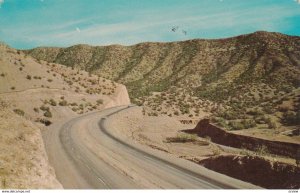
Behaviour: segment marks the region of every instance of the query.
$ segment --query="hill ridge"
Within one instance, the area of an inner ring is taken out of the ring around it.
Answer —
[[[130,46],[113,45],[107,46],[100,46],[76,45],[65,48],[52,48],[42,47],[24,51],[26,53],[40,60],[58,63],[77,68],[86,70],[106,78],[114,80],[126,85],[128,88],[131,98],[148,95],[154,91],[162,91],[168,89],[172,86],[183,87],[198,88],[208,84],[218,84],[228,82],[236,82],[243,83],[261,81],[276,85],[281,84],[287,84],[295,86],[300,82],[297,76],[299,72],[300,58],[300,37],[296,36],[290,36],[275,32],[269,32],[259,31],[254,33],[221,39],[197,39],[175,42],[169,42],[165,43],[157,42],[151,42],[141,43]]]

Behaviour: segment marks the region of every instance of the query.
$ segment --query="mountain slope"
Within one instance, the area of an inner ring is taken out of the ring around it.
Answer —
[[[263,136],[268,138],[279,133],[288,133],[298,141],[297,131],[299,127],[300,107],[300,37],[260,31],[253,33],[225,39],[207,40],[198,39],[179,42],[161,43],[142,43],[130,46],[113,45],[109,46],[99,46],[77,45],[67,48],[39,48],[23,51],[38,59],[62,64],[80,69],[84,69],[104,77],[108,77],[127,86],[129,94],[133,102],[139,105],[143,105],[143,114],[153,116],[164,115],[173,116],[184,122],[193,122],[209,115],[215,123],[228,130],[240,131],[246,134]]]
[[[89,71],[104,77],[123,83],[128,87],[131,98],[147,95],[152,91],[164,91],[172,86],[194,88],[193,91],[197,92],[203,85],[215,83],[245,83],[261,81],[270,84],[279,85],[286,84],[296,86],[299,84],[300,48],[300,37],[290,36],[278,33],[260,32],[231,38],[215,40],[190,40],[181,42],[159,43],[142,43],[131,46],[121,46],[117,45],[107,46],[98,46],[94,47],[86,45],[77,45],[67,48],[38,48],[24,52],[38,59],[62,64]]]

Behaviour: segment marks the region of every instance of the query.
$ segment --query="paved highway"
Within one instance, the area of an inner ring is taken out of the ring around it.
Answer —
[[[84,115],[72,119],[63,124],[59,123],[54,125],[48,130],[44,132],[44,137],[46,148],[51,164],[54,166],[56,174],[59,180],[65,188],[86,189],[138,189],[142,188],[191,189],[208,189],[259,188],[255,186],[223,175],[209,170],[194,163],[171,155],[164,152],[158,151],[129,140],[123,136],[113,128],[107,127],[107,121],[111,115],[131,107],[116,107],[97,112]]]

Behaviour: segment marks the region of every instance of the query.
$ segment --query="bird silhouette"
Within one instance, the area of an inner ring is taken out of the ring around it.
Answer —
[[[173,26],[171,30],[174,32],[177,31],[179,27],[177,26],[174,26],[174,28]]]

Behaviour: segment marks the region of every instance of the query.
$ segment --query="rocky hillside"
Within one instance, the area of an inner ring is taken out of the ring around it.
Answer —
[[[25,51],[28,54],[38,59],[62,64],[89,71],[99,75],[126,85],[132,98],[148,95],[153,91],[164,91],[173,86],[184,88],[191,88],[194,93],[199,96],[205,96],[206,85],[219,87],[230,84],[247,84],[257,82],[262,82],[276,86],[290,87],[291,86],[298,87],[300,78],[300,37],[288,36],[280,33],[258,32],[250,34],[226,39],[210,40],[206,40],[198,39],[179,42],[161,43],[142,43],[131,46],[123,46],[117,45],[92,47],[87,45],[77,45],[66,48],[49,48],[43,47]]]
[[[164,115],[175,116],[182,120],[187,119],[193,119],[198,120],[204,116],[211,116],[222,127],[232,130],[241,130],[250,128],[263,129],[272,129],[272,133],[277,133],[292,129],[299,128],[300,112],[300,37],[260,31],[250,34],[225,39],[211,40],[198,39],[179,42],[161,43],[142,43],[131,46],[123,46],[117,45],[92,47],[87,45],[78,45],[67,48],[38,48],[24,52],[40,60],[59,63],[88,71],[114,80],[127,86],[132,102],[144,106],[143,114],[153,116]]]

